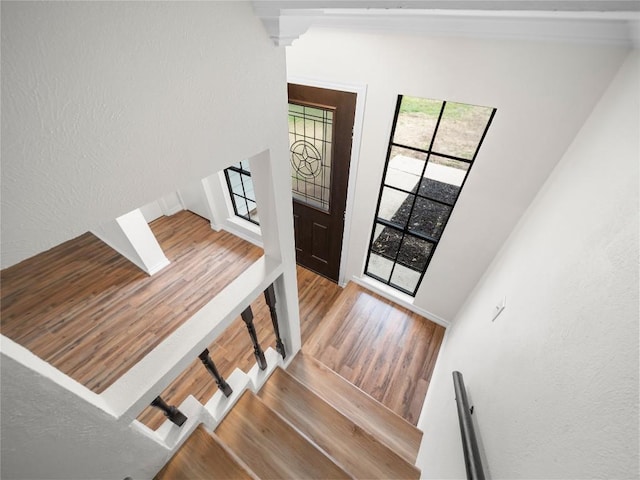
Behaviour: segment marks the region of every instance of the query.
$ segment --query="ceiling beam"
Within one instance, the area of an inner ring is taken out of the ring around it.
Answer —
[[[634,0],[412,0],[253,0],[255,14],[260,17],[269,35],[276,45],[283,46],[289,45],[312,26],[407,32],[420,32],[435,35],[446,35],[537,40],[546,40],[637,45],[640,20],[640,2]]]

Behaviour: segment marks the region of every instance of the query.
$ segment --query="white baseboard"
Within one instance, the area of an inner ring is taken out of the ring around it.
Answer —
[[[251,227],[256,227],[256,229],[259,231],[255,233],[248,229],[251,228],[245,228],[244,225],[240,225],[236,222],[229,219],[220,228],[228,232],[261,248],[264,248],[263,243],[260,239],[259,227],[255,226],[249,222],[245,222],[250,224]]]
[[[151,267],[147,269],[147,273],[151,276],[163,269],[170,264],[170,262],[165,256],[164,260],[161,261],[157,263]]]
[[[380,284],[374,280],[364,276],[362,277],[353,276],[352,281],[365,288],[423,317],[446,328],[450,326],[451,322],[421,308],[416,306],[411,302],[412,298],[400,292],[392,291],[390,287]]]

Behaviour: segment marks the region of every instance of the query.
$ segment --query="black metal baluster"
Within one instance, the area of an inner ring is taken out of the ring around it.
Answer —
[[[259,344],[255,328],[253,322],[253,315],[250,305],[241,313],[242,319],[246,325],[253,344],[254,350],[254,354],[256,358],[260,370],[265,370],[267,366],[266,359],[264,353]]]
[[[229,385],[218,371],[213,361],[209,355],[209,350],[205,349],[198,357],[209,372],[213,377],[220,391],[228,398],[233,392],[232,388]]]
[[[276,309],[276,298],[274,289],[273,284],[270,284],[264,292],[265,300],[269,308],[274,330],[276,338],[276,349],[281,355],[284,360],[286,358],[286,354],[285,347],[281,339],[279,330],[278,319]]]
[[[168,405],[159,395],[151,402],[151,406],[162,410],[164,414],[170,421],[178,426],[182,426],[185,422],[187,418],[177,407]]]

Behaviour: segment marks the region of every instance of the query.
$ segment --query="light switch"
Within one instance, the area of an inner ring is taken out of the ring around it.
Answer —
[[[495,320],[502,312],[505,308],[506,306],[506,297],[505,295],[496,306],[495,308],[494,315],[492,321],[496,321]]]

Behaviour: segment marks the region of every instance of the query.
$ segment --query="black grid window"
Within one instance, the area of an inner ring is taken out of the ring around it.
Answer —
[[[248,161],[243,161],[229,167],[224,170],[225,175],[229,192],[233,206],[235,215],[247,220],[259,226],[259,221],[252,179]]]
[[[383,178],[365,268],[365,274],[410,295],[415,295],[442,236],[450,216],[496,111],[494,108],[398,95]]]

